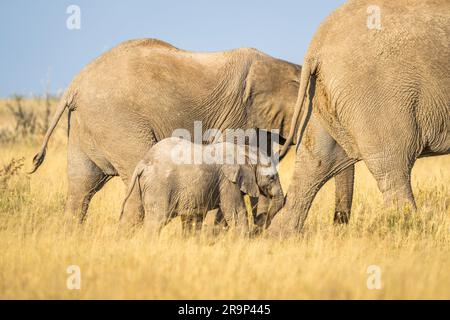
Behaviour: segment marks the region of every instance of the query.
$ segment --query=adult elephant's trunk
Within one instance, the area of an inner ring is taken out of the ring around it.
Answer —
[[[315,71],[315,66],[312,66],[310,61],[305,60],[304,66],[302,68],[299,90],[294,113],[291,124],[290,131],[285,143],[282,148],[280,152],[280,159],[285,156],[291,144],[295,143],[299,144],[302,138],[301,135],[296,143],[294,140],[294,136],[297,129],[298,118],[299,118],[306,95],[307,89],[310,82],[310,77]],[[305,113],[302,124],[307,118]],[[299,128],[301,129],[303,127],[303,123]]]

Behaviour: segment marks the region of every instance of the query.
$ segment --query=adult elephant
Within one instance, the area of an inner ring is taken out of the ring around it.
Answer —
[[[46,147],[52,133],[65,109],[69,110],[68,173],[68,194],[66,213],[77,218],[80,222],[84,219],[92,196],[112,177],[119,175],[126,183],[130,179],[137,163],[156,142],[171,136],[174,130],[183,128],[193,132],[195,121],[202,121],[203,130],[211,128],[222,130],[229,128],[242,128],[279,129],[282,138],[288,134],[297,94],[301,67],[269,56],[256,50],[247,48],[215,53],[196,53],[178,49],[163,41],[152,39],[143,39],[124,42],[90,63],[72,82],[64,94],[44,140],[41,150],[34,158],[33,173],[44,160]],[[136,221],[136,213],[143,213],[142,207],[130,201],[123,217],[124,221]]]
[[[372,6],[373,1],[348,1],[323,22],[314,37],[305,57],[296,109],[286,146],[294,138],[298,120],[301,114],[302,121],[297,129],[300,144],[296,157],[296,166],[292,184],[288,191],[285,208],[272,222],[273,233],[280,229],[285,232],[301,230],[315,195],[326,181],[359,160],[363,160],[376,180],[387,205],[416,207],[411,187],[411,170],[418,157],[449,154],[450,147],[450,2],[446,0],[423,0],[377,1],[377,7]]]

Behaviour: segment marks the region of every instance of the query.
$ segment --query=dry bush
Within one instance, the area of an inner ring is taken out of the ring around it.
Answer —
[[[15,124],[13,130],[4,130],[0,134],[0,138],[7,142],[15,142],[19,139],[22,139],[36,134],[37,128],[37,118],[35,113],[33,109],[29,110],[25,109],[22,102],[23,98],[20,96],[14,96],[14,103],[8,103],[6,106],[10,112],[14,119]]]
[[[5,108],[9,114],[8,115],[13,126],[4,126],[0,128],[0,143],[16,143],[23,140],[37,140],[41,139],[48,129],[51,116],[53,111],[54,99],[49,94],[45,94],[44,98],[34,99],[40,106],[37,109],[34,105],[30,105],[29,101],[18,95],[14,96],[11,100],[5,103]]]
[[[16,176],[24,165],[24,158],[16,159],[13,158],[6,164],[1,168],[0,169],[0,192],[6,189],[9,181],[10,181],[12,177]]]

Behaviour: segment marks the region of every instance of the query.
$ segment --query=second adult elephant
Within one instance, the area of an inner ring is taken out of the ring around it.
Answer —
[[[293,181],[287,193],[286,206],[272,223],[273,233],[279,228],[281,233],[294,232],[301,230],[316,193],[327,180],[358,161],[363,160],[376,180],[387,205],[416,207],[411,186],[411,170],[418,157],[450,154],[450,2],[446,0],[379,0],[376,7],[370,0],[353,0],[346,3],[327,18],[314,37],[306,55],[302,74],[297,107],[288,141],[293,139],[298,118],[303,114],[303,120],[299,126],[299,147]],[[378,28],[368,26],[366,22],[368,7],[382,13]]]
[[[172,135],[174,130],[183,128],[189,130],[193,137],[194,121],[202,121],[203,129],[256,128],[267,130],[278,129],[282,138],[287,136],[297,96],[301,66],[273,58],[254,49],[246,48],[214,53],[197,53],[178,49],[167,43],[152,38],[124,42],[96,59],[80,72],[65,91],[45,138],[41,149],[34,159],[34,172],[44,160],[47,144],[53,131],[66,108],[69,110],[68,171],[68,195],[66,209],[67,215],[83,222],[91,199],[111,177],[119,175],[127,185],[133,173],[135,166],[151,147],[159,141]],[[130,201],[123,217],[123,222],[139,220],[137,213],[143,213],[142,207],[137,203]],[[347,202],[339,200],[338,210]],[[352,193],[344,187],[342,194]],[[343,210],[351,210],[347,205]]]

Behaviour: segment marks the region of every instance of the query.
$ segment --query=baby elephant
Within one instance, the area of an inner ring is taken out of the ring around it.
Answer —
[[[142,161],[138,164],[132,177],[128,191],[122,207],[122,213],[128,201],[139,201],[145,210],[144,227],[156,235],[173,218],[180,216],[183,223],[183,234],[193,231],[192,226],[197,222],[197,231],[200,227],[208,210],[219,209],[216,218],[216,226],[226,227],[234,220],[237,232],[244,234],[249,233],[249,227],[243,195],[247,194],[251,197],[258,197],[261,193],[270,199],[270,203],[267,215],[261,215],[255,218],[255,224],[261,228],[267,226],[275,215],[284,205],[284,196],[276,168],[269,157],[265,156],[249,147],[226,142],[207,145],[200,145],[178,138],[169,138],[161,141],[151,148]]]

